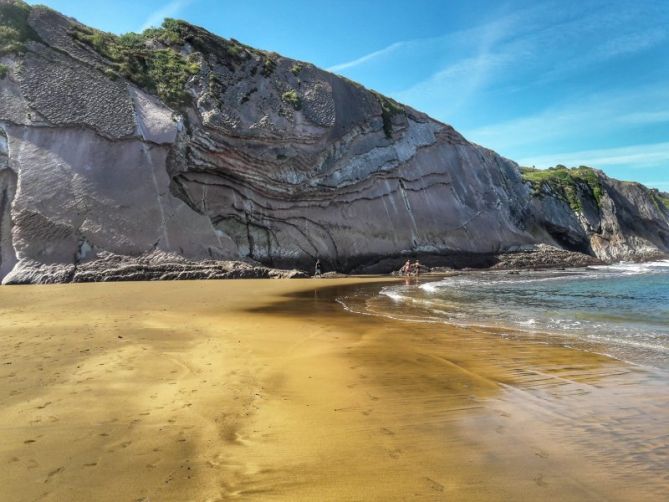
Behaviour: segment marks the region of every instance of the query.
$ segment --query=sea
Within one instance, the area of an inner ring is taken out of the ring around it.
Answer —
[[[638,365],[669,371],[669,260],[642,263],[628,263],[555,271],[508,271],[464,272],[442,277],[408,279],[401,283],[383,287],[380,291],[358,290],[337,299],[347,309],[360,314],[381,316],[411,322],[453,324],[461,326],[494,328],[492,336],[527,336],[538,342],[562,344],[606,355]]]

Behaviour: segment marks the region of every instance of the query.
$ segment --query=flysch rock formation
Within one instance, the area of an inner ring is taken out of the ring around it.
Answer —
[[[312,65],[220,38],[184,22],[169,21],[163,28],[127,39],[97,32],[45,7],[30,7],[17,0],[1,0],[0,24],[18,30],[17,43],[0,50],[0,276],[5,284],[134,279],[299,276],[274,269],[309,269],[318,257],[326,269],[347,272],[388,272],[411,255],[440,266],[494,265],[500,254],[555,249],[583,253],[594,261],[639,260],[665,256],[669,249],[669,214],[665,196],[637,184],[616,181],[595,170],[601,194],[584,182],[569,194],[579,200],[578,207],[550,184],[535,186],[525,180],[517,164],[465,139],[452,127]]]

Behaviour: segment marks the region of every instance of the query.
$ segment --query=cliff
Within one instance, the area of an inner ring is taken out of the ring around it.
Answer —
[[[614,181],[597,170],[557,168],[545,176],[464,139],[455,129],[357,84],[304,63],[218,37],[187,23],[167,19],[162,28],[120,37],[96,31],[45,7],[30,7],[17,0],[1,0],[0,11],[0,273],[4,283],[153,278],[264,276],[279,275],[273,268],[309,268],[318,256],[328,271],[388,271],[408,255],[423,257],[436,265],[492,265],[501,253],[541,249],[546,244],[606,261],[655,258],[669,252],[669,213],[666,196],[639,185]]]

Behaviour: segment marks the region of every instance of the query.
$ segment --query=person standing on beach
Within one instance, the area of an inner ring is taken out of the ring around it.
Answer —
[[[411,267],[412,269],[411,260],[410,262],[409,258],[400,270],[400,274],[405,276],[409,276],[411,273]]]
[[[319,259],[317,259],[315,266],[315,270],[314,277],[321,277],[321,264]]]
[[[413,267],[413,271],[415,276],[418,277],[420,273],[421,264],[420,264],[419,260],[416,260]]]

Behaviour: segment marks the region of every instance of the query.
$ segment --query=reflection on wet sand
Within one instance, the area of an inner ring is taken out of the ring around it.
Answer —
[[[346,313],[332,299],[358,280],[324,281],[233,281],[75,285],[0,289],[0,500],[224,500],[232,498],[262,500],[658,500],[669,494],[666,375],[637,368],[602,356],[483,330],[395,321]]]

